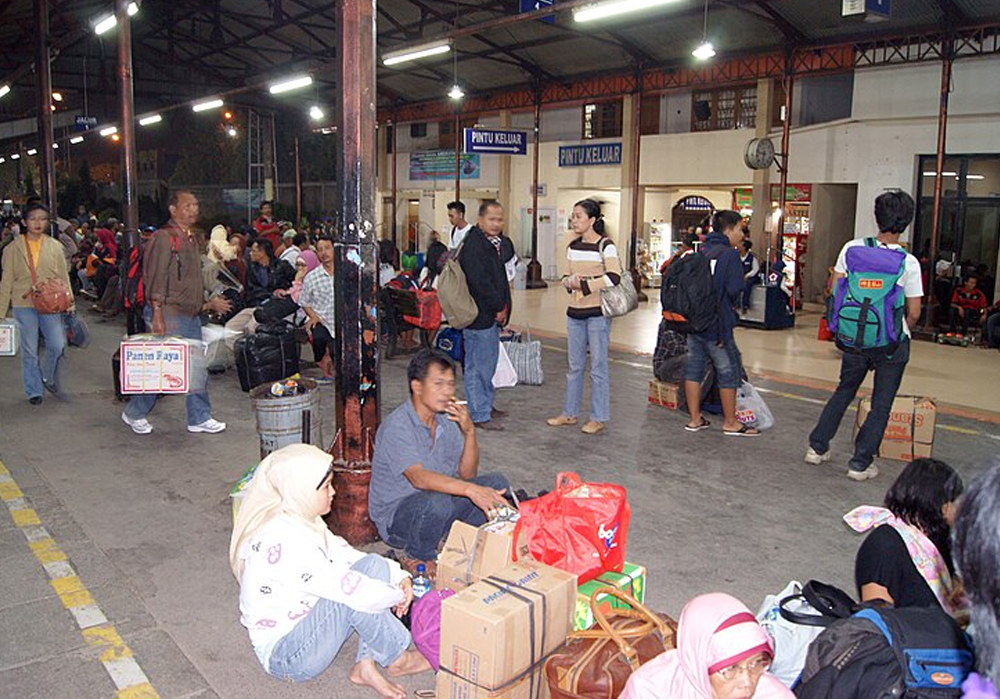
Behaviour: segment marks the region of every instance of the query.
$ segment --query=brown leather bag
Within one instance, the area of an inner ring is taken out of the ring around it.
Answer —
[[[41,314],[51,314],[62,313],[68,310],[73,305],[73,296],[69,288],[64,281],[56,278],[51,278],[39,281],[30,248],[26,238],[24,242],[32,281],[32,286],[23,298],[30,297],[35,310]]]
[[[675,647],[677,623],[666,615],[654,613],[623,591],[609,587],[601,587],[592,592],[590,603],[596,623],[590,629],[571,633],[567,642],[553,653],[546,662],[544,668],[552,698],[618,698],[632,673],[649,660]],[[596,598],[602,595],[612,596],[630,605],[632,609],[614,609],[612,616],[606,617],[600,610]]]

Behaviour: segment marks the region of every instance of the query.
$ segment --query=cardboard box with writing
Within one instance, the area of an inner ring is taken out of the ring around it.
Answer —
[[[616,588],[630,595],[640,603],[644,603],[644,596],[646,585],[646,567],[625,562],[622,573],[606,572],[594,579],[578,586],[574,617],[574,630],[585,630],[594,625],[595,620],[590,603],[592,591],[604,587]],[[597,603],[602,613],[609,615],[613,614],[613,608],[630,607],[622,601],[606,594],[598,595]]]
[[[670,409],[674,410],[678,409],[679,403],[679,395],[680,387],[677,385],[653,379],[649,383],[649,394],[648,398],[649,402]]]
[[[905,396],[897,396],[894,400],[878,454],[882,458],[906,461],[931,456],[935,434],[936,416],[936,407],[932,399],[923,397]],[[870,396],[859,400],[856,424],[854,430],[855,437],[872,409]]]
[[[438,588],[449,588],[457,592],[478,581],[503,569],[512,563],[512,534],[516,523],[508,522],[488,523],[478,528],[457,520],[451,527],[443,549],[439,555],[436,582]],[[528,556],[526,544],[520,556]]]
[[[437,677],[437,697],[442,698],[475,698],[540,697],[548,691],[542,667],[545,658],[565,641],[571,630],[577,584],[576,575],[538,563],[525,561],[514,564],[470,586],[442,603],[441,618],[440,672]]]

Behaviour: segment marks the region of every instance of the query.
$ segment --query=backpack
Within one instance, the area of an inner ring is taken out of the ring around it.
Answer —
[[[850,617],[834,622],[810,644],[801,678],[793,690],[798,698],[958,698],[962,696],[961,686],[973,668],[973,654],[968,638],[954,620],[937,606],[922,608],[864,607]]]
[[[703,333],[713,326],[718,318],[718,297],[713,283],[711,261],[706,255],[692,253],[680,257],[667,266],[661,282],[661,298],[662,314],[668,328],[682,333]]]
[[[460,263],[460,256],[465,244],[463,240],[462,245],[456,250],[455,254],[449,257],[437,279],[437,292],[442,311],[451,326],[456,329],[464,329],[475,321],[479,313],[478,307],[469,290],[465,273]]]
[[[143,243],[131,248],[125,266],[124,283],[119,285],[119,291],[121,295],[124,308],[142,310],[145,304],[143,273]]]
[[[876,239],[870,237],[865,239],[863,246],[851,246],[846,252],[847,277],[835,283],[832,308],[827,323],[828,329],[834,333],[837,346],[845,352],[896,346],[903,336],[903,319],[905,303],[903,288],[897,284],[905,272],[906,253],[900,250],[881,247]]]

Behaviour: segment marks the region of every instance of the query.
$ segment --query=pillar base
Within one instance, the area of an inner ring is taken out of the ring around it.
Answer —
[[[547,283],[542,277],[542,268],[540,264],[536,259],[532,258],[527,267],[526,289],[533,289],[547,288]]]

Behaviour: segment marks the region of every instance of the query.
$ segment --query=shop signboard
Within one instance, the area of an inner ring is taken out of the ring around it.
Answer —
[[[520,13],[532,12],[550,7],[554,4],[554,0],[520,0],[519,9]],[[540,21],[551,24],[555,24],[555,16],[553,14],[540,19]]]
[[[433,151],[411,153],[409,164],[409,180],[414,181],[423,181],[455,179],[456,152],[449,150],[437,150]],[[480,156],[476,154],[460,154],[460,176],[462,180],[480,179]]]
[[[464,133],[464,151],[468,154],[527,155],[527,132],[514,130],[479,128],[465,128]]]
[[[583,145],[565,146],[559,148],[559,167],[576,167],[614,165],[620,165],[622,161],[622,142],[606,143]]]
[[[97,126],[97,117],[78,115],[74,118],[75,130],[80,131],[85,131]]]

